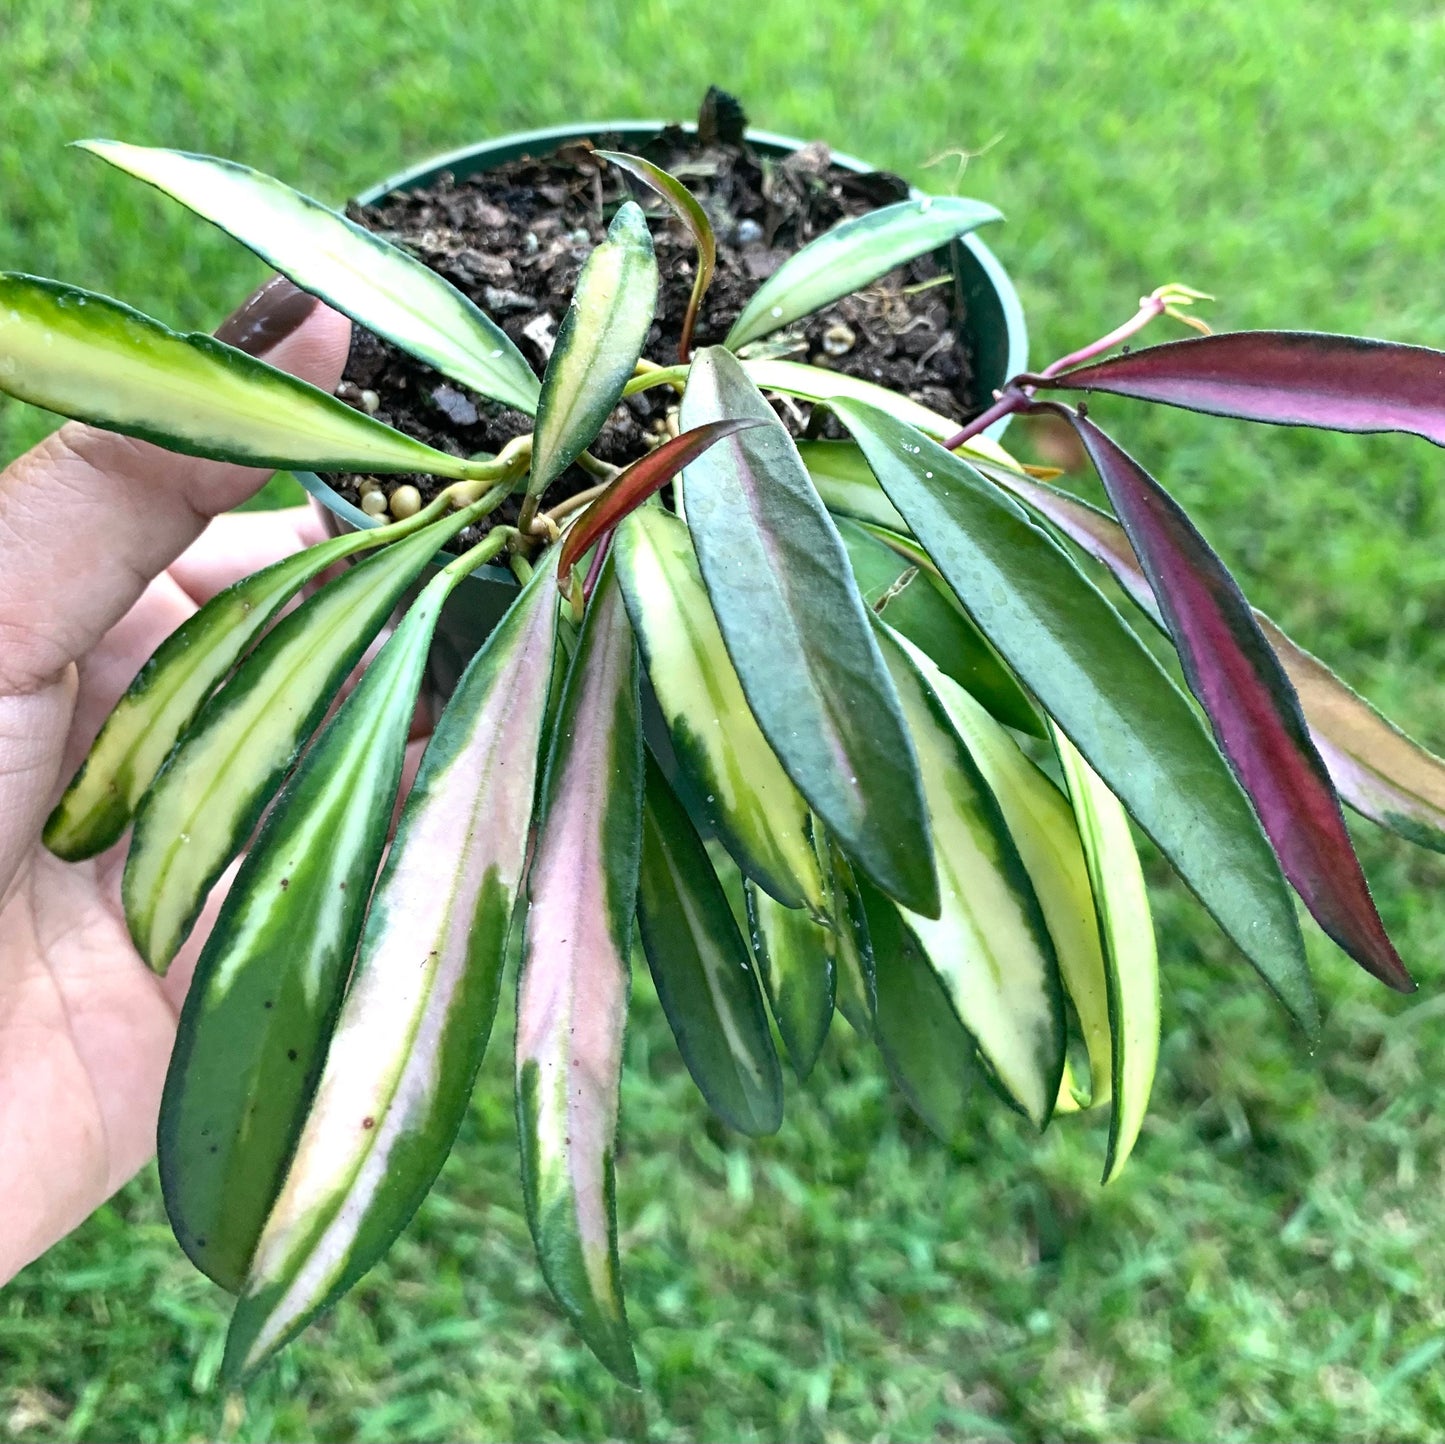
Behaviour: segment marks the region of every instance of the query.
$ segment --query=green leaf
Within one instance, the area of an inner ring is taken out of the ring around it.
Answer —
[[[228,1337],[226,1370],[232,1378],[251,1370],[356,1282],[379,1259],[413,1214],[445,1160],[463,1117],[491,1028],[524,868],[555,645],[556,585],[554,549],[467,669],[437,725],[406,803],[369,912],[358,958],[306,1123],[258,1245]]]
[[[697,199],[676,177],[642,157],[621,152],[598,150],[596,156],[618,166],[648,186],[665,200],[693,238],[698,250],[698,261],[693,285],[683,323],[679,348],[679,359],[685,363],[688,359],[696,320],[702,299],[710,284],[716,264],[716,241],[711,221]]]
[[[823,881],[808,834],[808,810],[753,718],[717,625],[685,525],[657,506],[635,511],[619,529],[614,550],[618,577],[658,703],[681,768],[693,782],[704,816],[747,875],[788,906],[805,906],[818,913],[825,909]]]
[[[268,176],[230,161],[173,150],[141,147],[109,140],[86,140],[77,146],[162,191],[221,229],[300,286],[368,329],[484,396],[533,415],[538,401],[538,380],[508,336],[457,289],[422,262],[327,207]]]
[[[1312,1039],[1318,1031],[1318,1016],[1291,894],[1248,800],[1193,708],[1116,612],[1053,541],[1029,521],[1020,508],[965,462],[882,413],[841,400],[833,408],[858,441],[882,484],[976,623],[1295,1016]]]
[[[625,1384],[638,1385],[621,1288],[617,1246],[613,1163],[628,985],[628,962],[640,858],[642,759],[637,651],[609,561],[592,598],[569,673],[548,761],[543,809],[528,886],[529,898],[519,990],[516,1052],[518,1125],[527,1213],[545,1280],[589,1347]]]
[[[353,567],[283,619],[241,663],[228,683],[203,706],[193,725],[173,751],[138,808],[122,887],[127,922],[137,949],[152,967],[163,972],[191,929],[213,883],[242,848],[265,807],[344,680],[433,554],[471,519],[471,512],[460,512],[403,539]]]
[[[864,881],[860,887],[877,959],[875,1037],[892,1077],[913,1108],[936,1135],[946,1143],[958,1144],[964,1141],[969,1099],[984,1081],[976,1061],[974,1041],[959,1020],[945,987],[894,902]]]
[[[106,720],[91,749],[45,826],[44,841],[51,852],[71,862],[97,855],[118,841],[170,751],[191,723],[200,707],[286,602],[324,569],[348,556],[379,543],[376,529],[332,538],[238,581],[205,604],[158,647]]]
[[[886,658],[894,677],[919,755],[939,860],[943,910],[937,921],[904,911],[904,917],[935,969],[956,1010],[1002,1087],[1040,1128],[1047,1123],[1058,1095],[1065,1050],[1065,1018],[1056,952],[1038,897],[998,804],[933,688],[902,643],[880,626]]]
[[[1124,809],[1065,736],[1055,728],[1054,739],[1078,823],[1099,916],[1107,976],[1112,1045],[1113,1105],[1103,1182],[1116,1178],[1132,1151],[1145,1117],[1157,1063],[1160,1039],[1160,985],[1156,943],[1144,879]]]
[[[752,714],[794,784],[854,861],[885,891],[927,914],[937,909],[937,886],[916,760],[841,542],[784,428],[731,354],[715,346],[697,353],[679,417],[684,429],[726,417],[754,417],[766,423],[721,440],[684,472],[687,520],[713,611]]]
[[[618,210],[605,241],[590,254],[582,270],[541,383],[528,494],[539,497],[594,440],[634,371],[651,327],[658,288],[658,275],[651,238],[641,208],[629,201]]]
[[[864,287],[903,264],[940,247],[984,223],[1002,219],[1001,213],[986,203],[959,197],[922,197],[890,205],[840,223],[795,253],[760,287],[737,318],[723,345],[733,351]]]
[[[856,875],[847,858],[830,839],[825,844],[828,861],[832,926],[827,934],[834,964],[836,1008],[860,1036],[873,1037],[876,1008],[875,957]]]
[[[782,1078],[759,985],[748,951],[702,841],[656,763],[647,758],[637,916],[644,950],[664,1009],[690,1073],[714,1114],[741,1132],[758,1137],[776,1132],[783,1115]]]
[[[793,1068],[800,1081],[807,1079],[824,1044],[834,1011],[835,945],[829,928],[804,910],[785,906],[748,881],[745,892],[752,943],[772,1011]]]
[[[1075,1006],[1092,1073],[1092,1102],[1106,1100],[1112,1075],[1110,1021],[1104,958],[1089,871],[1073,810],[1057,786],[1027,757],[1003,725],[906,638],[897,640],[940,704],[994,798],[1036,894],[1053,944],[1064,986]]]
[[[310,750],[279,798],[228,895],[186,997],[163,1095],[157,1153],[166,1207],[177,1239],[201,1271],[232,1292],[241,1284],[280,1184],[321,1066],[383,850],[429,644],[441,604],[461,572],[448,569],[431,582]],[[367,1126],[359,1111],[353,1125]]]
[[[854,442],[800,439],[796,444],[800,456],[821,499],[833,515],[880,526],[896,534],[907,533],[907,524],[883,491],[859,448]]]
[[[458,479],[478,475],[477,465],[412,440],[307,383],[201,333],[177,334],[146,315],[100,295],[32,276],[0,272],[0,391],[57,413],[155,443],[178,452],[259,467],[328,471],[421,472]]]
[[[1002,722],[1033,735],[1043,736],[1043,724],[1017,681],[938,576],[934,564],[916,543],[898,534],[864,527],[846,518],[835,519],[862,596],[873,613],[923,651],[947,674],[987,706]]]

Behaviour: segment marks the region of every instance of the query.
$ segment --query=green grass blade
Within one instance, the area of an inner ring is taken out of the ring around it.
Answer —
[[[617,574],[643,658],[679,763],[692,782],[706,820],[748,876],[789,907],[825,908],[823,881],[808,834],[808,809],[755,721],[717,625],[685,524],[657,506],[635,511],[618,530],[615,552]]]
[[[1104,957],[1089,871],[1075,815],[1063,793],[1021,749],[1004,726],[905,637],[898,642],[937,699],[994,798],[1038,898],[1054,947],[1062,980],[1076,1012],[1090,1063],[1093,1104],[1109,1097],[1112,1076],[1110,1019]]]
[[[201,333],[178,334],[148,316],[101,295],[40,278],[0,272],[0,390],[51,411],[188,454],[260,467],[329,471],[421,472],[460,479],[475,474],[476,466],[411,439],[303,381]]]
[[[239,1288],[278,1190],[321,1066],[385,842],[428,648],[438,612],[454,578],[444,572],[426,589],[285,786],[236,879],[201,957],[184,1006],[164,1091],[158,1135],[159,1166],[166,1207],[177,1239],[199,1268],[229,1291]],[[352,1120],[359,1131],[368,1126],[359,1111]]]
[[[609,562],[591,601],[568,676],[548,763],[543,808],[528,886],[529,900],[519,989],[516,1054],[518,1126],[527,1214],[545,1280],[589,1347],[624,1382],[636,1387],[637,1377],[620,1283],[615,1210],[614,1159],[630,947],[639,867],[642,794],[642,755],[637,650]]]
[[[561,326],[541,384],[528,493],[538,497],[592,443],[632,375],[651,327],[658,289],[658,275],[651,238],[641,208],[629,201],[616,213],[605,241],[590,254],[579,276],[573,297]]]
[[[835,968],[835,944],[828,927],[802,909],[785,906],[752,882],[746,883],[745,894],[750,937],[773,1015],[797,1078],[803,1082],[811,1072],[826,1039],[834,1010]]]
[[[377,543],[373,532],[355,532],[325,541],[240,580],[207,602],[160,645],[107,718],[87,756],[45,825],[44,843],[54,854],[72,862],[93,856],[117,842],[175,743],[190,725],[200,707],[288,600],[329,565]]]
[[[422,262],[313,199],[264,174],[230,161],[168,149],[141,147],[109,140],[86,140],[76,145],[151,185],[221,229],[300,286],[367,328],[484,396],[533,415],[538,399],[538,380],[509,337],[456,288]]]
[[[1065,1017],[1056,950],[1035,889],[1000,808],[936,692],[902,644],[880,626],[884,647],[919,754],[940,864],[943,913],[937,921],[905,913],[905,917],[947,991],[959,1017],[1008,1094],[1039,1127],[1047,1123],[1057,1099],[1065,1050]]]
[[[515,906],[522,882],[555,643],[555,549],[467,669],[438,723],[405,806],[370,909],[356,964],[311,1108],[262,1235],[227,1340],[227,1370],[233,1377],[251,1370],[356,1282],[385,1252],[430,1188],[455,1139],[491,1029]]]
[[[660,999],[690,1073],[714,1114],[741,1132],[758,1137],[776,1132],[783,1116],[782,1078],[759,985],[748,950],[700,837],[657,764],[647,758],[637,916],[643,947]]]
[[[861,289],[897,267],[938,248],[985,223],[1002,219],[1001,213],[986,203],[960,197],[922,197],[887,206],[838,224],[791,256],[755,293],[736,320],[723,345],[733,350],[806,316],[840,298]]]
[[[721,440],[684,471],[687,520],[714,615],[753,715],[791,780],[859,867],[887,892],[926,913],[937,910],[937,888],[917,766],[891,683],[847,563],[846,552],[783,427],[731,354],[715,346],[698,352],[682,404],[680,422],[684,429],[728,416],[754,417],[765,423]]]
[[[896,533],[873,530],[841,516],[835,520],[863,599],[875,615],[923,651],[944,672],[978,699],[1002,722],[1033,735],[1043,736],[1043,724],[1018,682],[939,577],[933,563],[916,543]]]
[[[1063,734],[1055,728],[1055,744],[1077,819],[1099,917],[1106,969],[1112,1044],[1113,1106],[1103,1182],[1116,1178],[1133,1150],[1145,1116],[1157,1064],[1160,1040],[1160,984],[1155,936],[1144,879],[1124,808]]]
[[[343,682],[422,569],[440,546],[465,525],[470,514],[463,511],[413,534],[356,565],[278,623],[240,665],[229,682],[205,704],[140,803],[122,887],[127,923],[138,950],[151,966],[163,972],[192,927],[212,884],[244,845],[264,809]]]
[[[1223,927],[1313,1040],[1319,1021],[1292,896],[1249,802],[1192,706],[1112,607],[1051,539],[996,487],[964,462],[883,413],[840,400],[833,408],[860,444],[877,477],[977,624]]]

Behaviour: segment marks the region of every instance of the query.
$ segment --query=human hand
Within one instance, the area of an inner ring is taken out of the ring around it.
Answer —
[[[175,455],[142,442],[69,423],[0,473],[0,1284],[76,1226],[139,1169],[153,1152],[156,1117],[179,1005],[219,900],[213,900],[164,980],[151,973],[130,944],[119,897],[125,843],[84,864],[63,864],[40,844],[44,821],[115,702],[156,646],[205,600],[240,577],[322,537],[309,511],[219,516],[255,494],[268,476],[262,471]],[[342,374],[351,330],[345,319],[277,277],[222,326],[216,335],[330,391]]]

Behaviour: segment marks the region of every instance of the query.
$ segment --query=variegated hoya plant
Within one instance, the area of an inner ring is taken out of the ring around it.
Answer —
[[[180,451],[265,467],[432,474],[453,483],[414,516],[339,536],[238,582],[163,643],[117,706],[51,817],[45,841],[63,859],[94,856],[132,830],[122,895],[137,950],[164,971],[222,871],[245,852],[184,1008],[163,1102],[158,1148],[166,1205],[182,1248],[238,1300],[226,1355],[232,1378],[267,1358],[369,1269],[413,1214],[448,1154],[491,1028],[509,949],[517,955],[516,1095],[526,1207],[547,1282],[593,1351],[622,1380],[637,1378],[619,1278],[613,1162],[634,927],[685,1061],[712,1111],[744,1134],[778,1129],[784,1092],[773,1026],[796,1074],[808,1076],[836,1009],[878,1048],[911,1105],[946,1137],[981,1079],[1041,1128],[1057,1111],[1108,1109],[1107,1181],[1138,1139],[1159,1049],[1159,976],[1150,913],[1129,820],[1148,836],[1312,1039],[1318,1022],[1292,890],[1337,943],[1390,987],[1413,986],[1385,933],[1346,829],[1340,802],[1423,845],[1445,851],[1445,769],[1256,611],[1175,500],[1086,414],[1090,391],[1274,424],[1413,433],[1445,446],[1445,353],[1351,337],[1291,332],[1208,334],[1130,352],[1122,342],[1199,294],[1163,287],[1118,331],[1038,373],[1017,376],[963,429],[901,395],[777,356],[767,337],[998,215],[971,199],[918,197],[843,223],[794,255],[756,292],[721,344],[691,352],[691,329],[716,254],[708,215],[677,179],[638,157],[605,152],[697,240],[696,282],[678,359],[643,356],[658,285],[647,217],[628,201],[589,260],[541,381],[497,325],[421,262],[274,180],[223,160],[94,141],[88,150],[182,202],[338,310],[483,396],[532,415],[535,428],[492,458],[445,455],[206,335],[181,335],[111,299],[22,274],[0,275],[0,387],[28,402]],[[439,609],[472,570],[496,558],[516,571],[517,596],[445,706],[387,848],[406,741]],[[674,437],[590,491],[554,504],[548,492],[626,395],[657,386],[678,393]],[[1045,410],[1073,427],[1104,484],[1112,517],[1048,484],[983,435],[1002,416]],[[1185,691],[1080,564],[1097,561],[1176,649]],[[807,400],[850,439],[792,439],[768,395]],[[517,492],[521,511],[460,556],[442,549]],[[407,596],[416,599],[328,721],[344,682]],[[640,696],[645,675],[669,744],[660,760],[643,740]],[[353,564],[289,609],[304,587],[344,558]]]

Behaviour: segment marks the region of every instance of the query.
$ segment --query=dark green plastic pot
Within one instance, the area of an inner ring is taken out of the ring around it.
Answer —
[[[963,236],[956,268],[967,315],[962,330],[975,364],[975,405],[981,409],[1009,377],[1027,370],[1027,333],[1021,305],[1008,274],[984,242],[975,235]],[[666,127],[662,121],[618,121],[517,132],[438,156],[379,183],[358,198],[369,205],[393,192],[428,186],[448,172],[459,180],[500,166],[523,155],[544,156],[568,142],[610,133],[647,140]],[[489,565],[479,569],[453,592],[440,618],[429,663],[430,684],[442,698],[450,694],[462,670],[508,608],[517,588],[509,569]],[[298,472],[297,479],[321,506],[327,526],[334,531],[376,524],[315,474]],[[748,131],[748,144],[764,156],[785,156],[803,147],[804,141],[767,132]],[[857,158],[834,152],[831,160],[843,167],[864,174],[878,169]],[[988,433],[996,437],[1008,423],[1006,418]]]

